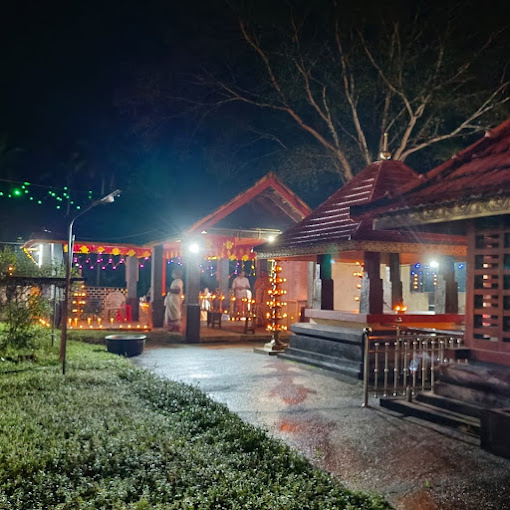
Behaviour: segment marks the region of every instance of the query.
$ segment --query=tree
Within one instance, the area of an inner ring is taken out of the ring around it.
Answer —
[[[409,18],[383,16],[377,24],[346,18],[345,12],[335,3],[322,15],[289,6],[285,19],[267,24],[267,17],[244,11],[239,13],[238,26],[242,40],[255,58],[250,71],[246,65],[200,75],[199,83],[207,89],[209,96],[201,101],[204,106],[223,108],[228,105],[239,104],[280,114],[307,135],[332,161],[343,182],[350,180],[356,172],[376,159],[383,150],[383,134],[388,133],[393,159],[404,161],[414,155],[441,143],[488,129],[508,112],[504,109],[510,98],[509,85],[504,66],[497,61],[498,44],[503,41],[504,32],[491,29],[482,41],[477,33],[466,45],[465,25],[451,12],[443,12],[433,18],[424,14]],[[479,62],[490,54],[491,77],[486,76]],[[266,124],[265,129],[281,145],[281,137]]]

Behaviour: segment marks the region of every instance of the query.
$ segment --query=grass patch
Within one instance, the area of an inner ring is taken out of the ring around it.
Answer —
[[[143,370],[136,369],[124,358],[108,354],[103,346],[69,342],[68,375],[63,378],[57,365],[44,371],[36,370],[0,374],[0,508],[5,509],[245,509],[347,509],[383,510],[391,507],[379,498],[348,491],[323,472],[312,467],[306,459],[259,429],[243,422],[224,406],[213,402],[199,390],[185,385],[160,379]]]

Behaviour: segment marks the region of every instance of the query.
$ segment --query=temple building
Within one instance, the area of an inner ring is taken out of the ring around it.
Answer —
[[[188,327],[182,330],[187,341],[200,341],[200,320],[203,310],[203,299],[212,300],[210,307],[218,306],[217,313],[232,318],[232,279],[245,270],[253,288],[260,273],[267,266],[258,262],[254,247],[264,241],[269,241],[310,213],[312,209],[271,172],[252,186],[189,227],[182,226],[179,235],[139,245],[76,239],[73,248],[73,268],[85,278],[85,282],[73,290],[72,306],[69,317],[69,327],[84,329],[150,329],[164,327],[164,297],[171,282],[172,269],[178,267],[184,274],[185,287],[183,297],[184,321]],[[38,266],[50,262],[61,265],[68,246],[65,240],[52,238],[47,235],[33,235],[23,248]],[[306,264],[296,262],[292,269],[294,274],[302,274],[303,283],[289,292],[289,306],[295,307],[297,316],[299,305],[306,298],[299,294],[306,286]],[[204,287],[210,290],[210,296],[203,296]]]
[[[361,376],[363,361],[362,333],[367,326],[375,330],[391,330],[397,324],[406,326],[423,327],[460,328],[463,322],[464,293],[459,293],[457,280],[465,266],[466,243],[463,235],[421,232],[414,229],[374,231],[371,220],[357,220],[352,213],[353,207],[374,202],[393,192],[416,185],[421,182],[419,175],[401,162],[388,159],[372,163],[341,188],[303,220],[288,229],[273,242],[258,246],[256,250],[260,258],[276,259],[283,265],[289,261],[307,261],[309,269],[308,276],[307,306],[304,315],[309,324],[296,324],[290,327],[295,333],[284,356]],[[288,272],[288,280],[292,280],[292,274]]]
[[[510,458],[510,414],[507,410],[510,406],[510,119],[488,132],[479,140],[424,176],[423,180],[401,194],[390,194],[373,204],[359,207],[354,213],[371,222],[379,232],[413,228],[431,232],[451,230],[467,238],[466,316],[463,348],[440,357],[431,360],[434,374],[430,393],[419,391],[413,396],[413,401],[391,397],[381,398],[381,404],[396,411],[445,424],[453,424],[480,436],[482,446],[494,453]]]

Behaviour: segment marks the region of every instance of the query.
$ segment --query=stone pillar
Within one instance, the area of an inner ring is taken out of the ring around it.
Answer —
[[[200,282],[200,260],[198,255],[194,254],[189,254],[186,263],[186,289],[185,293],[186,321],[185,339],[187,343],[200,343],[200,306],[199,302]]]
[[[219,291],[221,295],[226,296],[222,306],[228,308],[229,304],[229,259],[219,259],[217,262],[217,276],[219,287]]]
[[[139,319],[139,301],[137,295],[137,285],[139,277],[139,273],[138,258],[135,256],[127,256],[125,264],[126,272],[126,286],[127,292],[126,305],[131,306],[132,320],[137,322]]]
[[[153,327],[163,327],[164,323],[164,295],[167,291],[163,287],[163,245],[155,245],[152,252],[151,269],[151,295],[152,319]]]
[[[334,310],[334,288],[332,276],[331,259],[331,254],[319,255],[320,272],[321,288],[321,309],[326,310]]]
[[[400,272],[400,253],[390,253],[389,256],[390,281],[391,289],[391,309],[394,310],[397,306],[401,306],[403,303],[403,291]]]
[[[455,280],[454,263],[453,257],[440,257],[437,281],[435,292],[435,314],[458,314],[458,286]]]
[[[320,309],[320,290],[316,294],[315,289],[316,274],[318,274],[318,265],[312,261],[308,261],[308,275],[307,298],[307,308]]]
[[[364,275],[362,281],[362,286],[360,296],[360,313],[371,314],[382,314],[383,310],[383,284],[380,275],[380,253],[376,252],[364,252]]]

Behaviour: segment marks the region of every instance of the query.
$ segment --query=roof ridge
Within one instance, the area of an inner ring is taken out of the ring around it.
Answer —
[[[384,160],[378,160],[369,165],[369,166],[373,165],[377,167],[377,172],[373,182],[372,187],[370,194],[368,198],[368,202],[371,202],[373,199],[377,188],[381,179],[381,174],[383,171],[385,167],[384,162]]]

